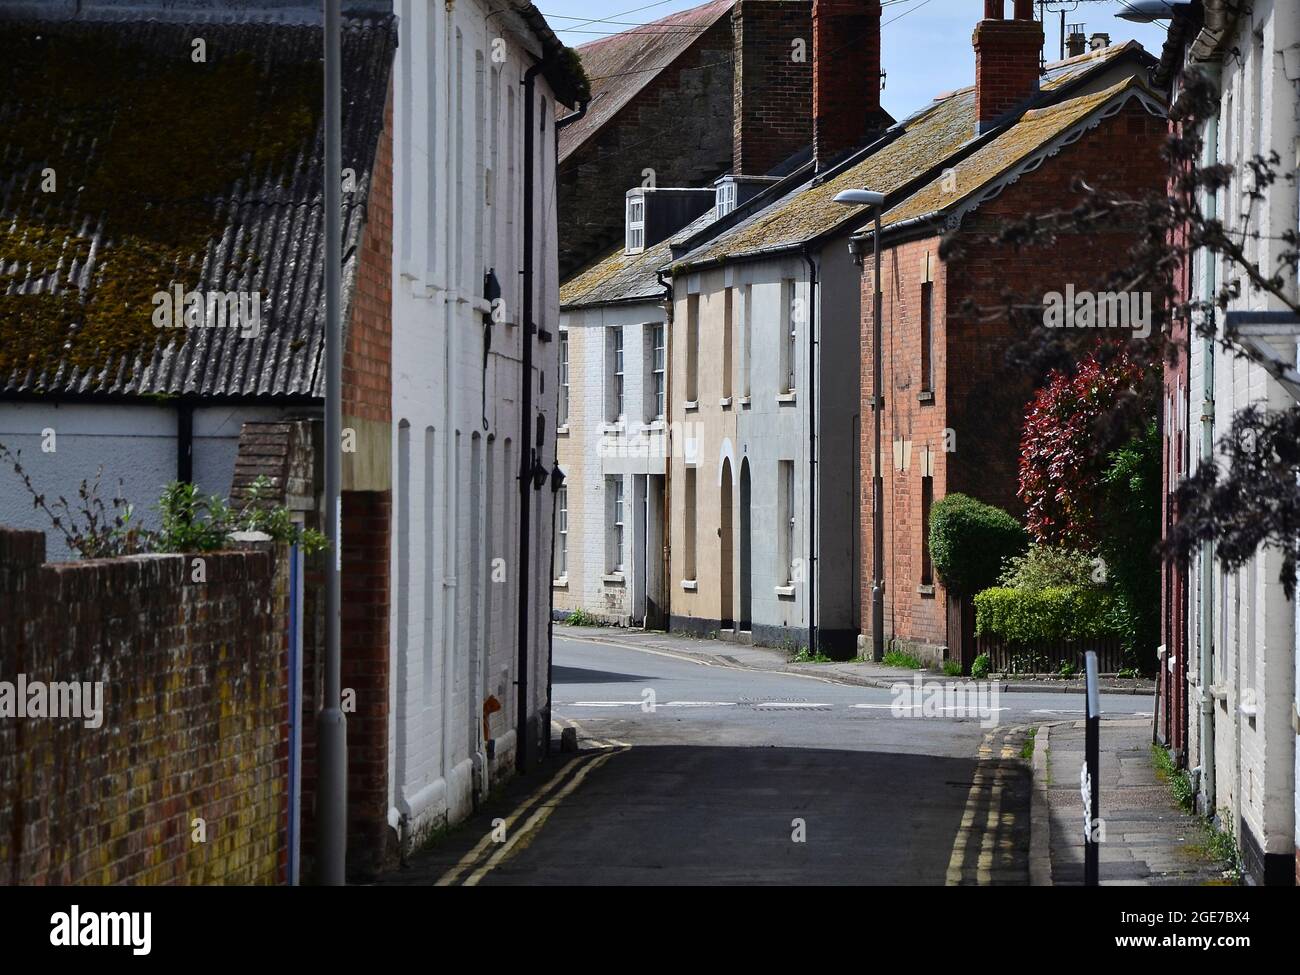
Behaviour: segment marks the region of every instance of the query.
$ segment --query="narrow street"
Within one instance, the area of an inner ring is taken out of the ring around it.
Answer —
[[[986,728],[978,717],[908,718],[891,712],[892,692],[807,676],[740,668],[666,652],[557,635],[554,665],[554,717],[557,728],[576,726],[581,752],[551,777],[549,769],[527,783],[518,783],[430,853],[419,855],[387,882],[503,884],[1023,884],[1028,882],[1030,776],[1021,753],[1031,727],[1078,712],[1078,694],[1005,693],[997,703],[996,725]],[[1110,715],[1150,713],[1145,697],[1116,695],[1102,699]],[[495,819],[506,820],[493,839]]]

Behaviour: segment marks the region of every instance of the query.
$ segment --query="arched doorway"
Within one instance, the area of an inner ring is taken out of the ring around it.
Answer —
[[[747,457],[741,460],[739,503],[740,508],[739,539],[739,572],[740,600],[738,630],[747,632],[752,630],[752,540],[750,467]]]
[[[720,542],[719,572],[720,616],[720,625],[722,629],[734,629],[735,624],[733,594],[734,559],[733,554],[733,481],[730,460],[724,459],[722,468],[719,530]]]

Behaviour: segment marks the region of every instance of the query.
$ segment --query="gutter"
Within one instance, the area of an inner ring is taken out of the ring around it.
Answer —
[[[528,732],[530,591],[532,472],[535,460],[533,443],[532,360],[533,338],[538,329],[533,317],[534,257],[534,200],[537,181],[535,151],[535,80],[543,70],[541,61],[526,70],[524,77],[523,218],[522,304],[521,411],[519,446],[519,485],[520,497],[518,590],[516,768],[521,775],[528,770],[529,736]]]
[[[665,459],[667,474],[664,478],[664,498],[661,560],[662,594],[662,617],[665,630],[670,628],[673,585],[671,575],[671,533],[669,529],[673,479],[671,475],[672,441],[672,427],[671,418],[673,398],[673,377],[675,371],[672,367],[674,303],[674,288],[671,275],[665,268],[656,271],[656,276],[664,290],[665,332],[665,431],[667,455]]]
[[[1201,791],[1202,813],[1208,817],[1214,817],[1217,806],[1215,741],[1215,704],[1211,689],[1213,681],[1213,567],[1214,549],[1212,540],[1201,545],[1201,568],[1198,579],[1201,618],[1198,637]],[[1201,413],[1200,464],[1213,464],[1215,404],[1214,394],[1215,350],[1214,336],[1203,337],[1202,350],[1203,399]],[[1210,315],[1215,315],[1216,257],[1203,247],[1204,274],[1201,298],[1210,304]],[[1218,112],[1207,120],[1203,141],[1203,165],[1210,166],[1217,162]],[[1218,200],[1216,191],[1206,197],[1206,216],[1212,220],[1218,217]],[[1209,65],[1207,71],[1217,85],[1220,73],[1217,65]]]
[[[809,559],[807,579],[808,649],[810,656],[817,656],[817,590],[816,586],[817,540],[816,498],[817,494],[817,399],[816,386],[818,339],[817,324],[818,290],[818,268],[809,244],[804,244],[802,255],[808,266],[809,293],[808,298],[809,319],[808,370],[808,398],[809,484],[808,491],[807,548]]]

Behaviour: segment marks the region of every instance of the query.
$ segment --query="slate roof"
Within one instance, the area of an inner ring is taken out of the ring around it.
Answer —
[[[323,386],[321,35],[319,26],[278,22],[204,22],[200,25],[132,19],[56,21],[23,19],[0,10],[0,394],[192,395],[273,400],[322,398]],[[381,135],[397,30],[392,15],[345,19],[343,42],[343,165],[356,171],[355,192],[344,194],[345,316],[351,297],[377,146]],[[232,328],[158,330],[153,324],[151,296],[176,282],[188,290],[259,291],[263,295],[261,336],[245,338]],[[193,63],[191,41],[198,35],[206,41],[207,64]],[[49,168],[56,178],[55,192],[45,192]]]
[[[560,130],[559,157],[561,162],[596,132],[683,53],[711,26],[730,11],[734,0],[712,0],[704,5],[670,15],[643,27],[635,28],[579,46],[577,52],[591,84],[591,96],[586,116]]]
[[[976,140],[975,89],[971,86],[938,96],[931,104],[891,127],[878,143],[863,150],[816,181],[797,187],[781,199],[705,242],[673,264],[674,273],[695,266],[786,251],[848,227],[863,218],[865,208],[834,203],[834,198],[841,190],[866,187],[888,194],[899,192]],[[1051,64],[1040,84],[1040,90],[1051,93],[1114,63],[1122,55],[1141,50],[1140,46],[1130,42]]]
[[[970,203],[981,200],[983,191],[1007,174],[1103,110],[1117,110],[1130,96],[1145,97],[1147,104],[1159,108],[1158,98],[1138,78],[1130,77],[1104,90],[1075,97],[1047,107],[1027,112],[1017,123],[971,155],[955,164],[947,188],[942,176],[936,178],[887,211],[882,217],[882,228],[940,215],[946,212],[965,209]]]
[[[716,219],[716,208],[710,208],[676,234],[637,254],[628,254],[622,245],[565,281],[560,290],[561,307],[571,307],[653,299],[663,295],[663,287],[656,273],[670,263],[672,245],[684,240],[704,229]]]

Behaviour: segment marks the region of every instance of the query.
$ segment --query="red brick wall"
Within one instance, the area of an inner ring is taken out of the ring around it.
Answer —
[[[343,492],[342,661],[342,687],[355,691],[356,711],[347,714],[349,823],[348,834],[348,869],[350,877],[369,877],[378,872],[390,854],[389,845],[393,835],[387,824],[388,801],[389,643],[389,567],[391,492]]]
[[[560,162],[558,171],[559,271],[561,280],[596,257],[603,256],[624,237],[625,193],[645,180],[644,169],[654,169],[656,185],[663,187],[702,187],[731,168],[733,146],[733,42],[731,18],[722,16],[666,71],[644,86],[600,131]]]
[[[0,884],[266,884],[283,882],[287,824],[287,561],[265,550],[205,554],[206,582],[194,582],[191,556],[171,555],[44,565],[44,534],[0,528],[0,681],[103,681],[103,723],[96,729],[75,718],[7,718],[0,721]],[[194,819],[206,820],[206,842],[193,842]]]
[[[748,175],[762,175],[812,141],[812,29],[810,0],[738,0],[732,11],[733,34],[735,42],[733,172]],[[795,40],[802,40],[803,60],[795,60]]]
[[[380,138],[373,173],[359,258],[356,283],[347,330],[347,343],[343,364],[343,411],[345,415],[381,422],[391,422],[391,399],[392,241],[393,237],[392,98],[391,88],[385,113],[385,129]]]
[[[345,714],[348,728],[348,875],[359,880],[374,876],[390,858],[390,832],[387,826],[390,523],[391,491],[344,491],[342,495],[342,568],[341,677],[343,689],[355,691],[356,711]],[[385,129],[379,141],[360,252],[344,361],[343,388],[345,424],[348,416],[391,424],[392,244],[393,221],[392,182],[392,96],[390,91]],[[316,782],[316,724],[322,690],[323,610],[323,570],[316,558],[307,567],[304,673],[303,799],[302,803],[303,877],[310,878],[314,839],[314,809]]]
[[[813,8],[814,52],[814,85],[813,89],[814,149],[819,165],[864,142],[874,124],[879,122],[881,0],[815,0]]]
[[[1164,131],[1161,121],[1134,104],[1106,121],[966,217],[959,233],[964,256],[938,265],[933,272],[934,403],[919,401],[921,256],[938,252],[938,241],[932,238],[887,248],[884,257],[884,440],[886,637],[939,645],[946,643],[946,593],[937,582],[935,596],[919,595],[921,549],[919,448],[927,443],[936,449],[934,499],[959,491],[1023,517],[1023,508],[1016,496],[1020,437],[1025,407],[1033,389],[1027,377],[1011,373],[1005,355],[1015,336],[1011,324],[999,316],[970,315],[962,311],[968,300],[985,313],[1003,307],[1009,287],[1024,301],[1041,302],[1045,293],[1071,282],[1084,291],[1121,265],[1133,233],[1061,234],[1052,245],[1021,249],[984,242],[989,234],[1024,215],[1072,207],[1079,199],[1071,184],[1081,174],[1094,186],[1140,195],[1164,186],[1165,168],[1160,153]],[[872,268],[869,259],[863,274],[862,383],[862,470],[866,479],[872,474]],[[862,632],[870,633],[872,536],[870,487],[862,505]],[[912,470],[905,475],[893,472],[893,441],[898,437],[912,440]],[[952,429],[956,450],[943,453],[943,430]]]
[[[1021,20],[982,20],[976,26],[973,37],[976,59],[976,108],[978,120],[983,123],[997,120],[1038,91],[1040,60],[1044,37],[1041,25],[1031,19]]]
[[[1162,569],[1161,641],[1174,665],[1162,667],[1158,675],[1157,712],[1157,730],[1165,746],[1174,749],[1180,763],[1185,765],[1189,714],[1187,673],[1189,628],[1188,621],[1189,574],[1187,566],[1165,562]],[[1184,318],[1171,322],[1169,342],[1177,351],[1175,360],[1165,363],[1163,390],[1165,415],[1163,425],[1161,535],[1165,539],[1179,516],[1169,486],[1186,475],[1190,466],[1189,454],[1199,448],[1200,425],[1192,419],[1200,413],[1199,405],[1188,402],[1190,373],[1188,341],[1192,339],[1189,324]],[[1195,296],[1191,262],[1182,262],[1175,272],[1176,301],[1187,301]],[[1169,192],[1175,192],[1172,178]]]

